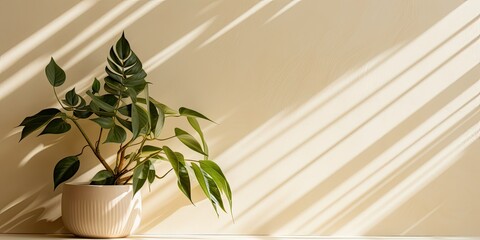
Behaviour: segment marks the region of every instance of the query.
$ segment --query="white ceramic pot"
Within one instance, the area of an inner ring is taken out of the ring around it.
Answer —
[[[88,185],[88,183],[66,183],[63,188],[62,203],[62,217],[65,227],[74,234],[81,237],[106,238],[110,238],[125,237],[131,234],[140,224],[142,208],[141,205],[141,195],[139,192],[132,198],[133,190],[132,185]]]

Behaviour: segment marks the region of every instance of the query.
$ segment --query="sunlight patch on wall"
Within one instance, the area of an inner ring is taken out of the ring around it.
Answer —
[[[117,5],[105,14],[91,24],[59,49],[52,54],[53,57],[57,59],[61,58],[87,40],[99,32],[103,28],[112,22],[116,18],[122,14],[137,2],[133,1],[124,1]]]
[[[301,2],[303,0],[292,0],[291,2],[286,5],[277,12],[264,23],[268,23],[275,19],[286,12],[287,11],[293,7],[297,4]]]
[[[97,49],[103,44],[104,44],[117,34],[154,9],[159,5],[165,1],[163,0],[159,0],[157,1],[149,1],[129,15],[122,19],[118,23],[111,27],[102,34],[100,36],[96,36],[94,41],[87,46],[76,54],[73,58],[63,65],[65,70],[73,66]]]
[[[9,50],[0,57],[0,74],[11,66],[17,61],[42,43],[56,33],[87,11],[95,5],[97,1],[89,0],[87,1],[82,1],[77,4],[73,7],[42,28],[29,37],[18,44],[14,47]]]
[[[329,103],[343,91],[349,87],[372,70],[381,66],[396,52],[400,49],[400,46],[396,46],[376,56],[362,66],[357,70],[344,75],[323,90],[296,109],[286,109],[271,118],[221,154],[217,159],[227,158],[231,160],[224,162],[227,170],[231,168],[249,164],[254,158],[247,157],[257,152],[262,146],[274,143],[276,138],[293,133],[297,133],[302,135],[296,143],[301,143],[306,130],[310,132],[310,125],[302,123],[315,121],[325,117],[316,111],[320,106]],[[345,109],[341,108],[331,108],[332,112],[328,115],[333,119],[345,113]],[[326,126],[329,122],[321,126]],[[233,155],[236,159],[231,159]],[[311,119],[311,121],[306,120]]]
[[[479,100],[475,96],[480,90],[480,84],[477,83],[456,99],[419,127],[413,130],[408,136],[401,140],[394,146],[385,152],[356,174],[350,178],[335,190],[311,207],[318,211],[306,211],[302,214],[298,215],[297,219],[312,219],[321,212],[322,220],[310,221],[295,224],[296,228],[314,232],[315,227],[329,221],[329,223],[318,230],[320,232],[335,223],[330,219],[334,217],[339,218],[338,213],[358,199],[362,194],[367,193],[370,187],[380,182],[406,161],[415,155],[419,151],[440,136],[441,132],[429,136],[426,143],[416,141],[431,130],[431,126],[436,126],[447,116],[456,110],[462,108],[463,104],[475,98],[474,103],[470,103],[466,109],[458,114],[453,122],[441,129],[445,131],[474,108],[480,104]],[[438,70],[435,74],[430,77],[430,84],[426,81],[417,86],[416,94],[405,95],[403,102],[405,107],[413,106],[417,107],[426,102],[422,96],[426,92],[430,92],[432,97],[447,87],[466,72],[477,64],[475,54],[479,49],[475,45],[463,51],[466,53],[458,57],[451,63]],[[449,59],[448,55],[443,55],[441,53],[454,52],[476,35],[471,33],[475,30],[474,23],[469,29],[465,30],[463,35],[459,35],[441,48],[434,54],[424,61],[430,60]],[[393,105],[386,110],[392,112],[385,116],[391,116],[396,118],[400,118],[399,114],[394,114],[394,112],[404,113],[406,108],[397,108]],[[414,143],[413,152],[408,152],[412,154],[405,155],[407,152],[402,152]],[[442,76],[446,76],[455,72],[458,71],[453,77],[451,74],[449,80],[443,80]],[[383,118],[378,115],[378,119],[391,122],[395,120]],[[391,159],[397,159],[385,167],[386,161]],[[373,173],[378,172],[366,182],[363,181]],[[361,181],[361,186],[354,188]],[[457,46],[457,49],[452,49],[451,46]],[[403,100],[398,100],[397,105]],[[423,69],[427,68],[419,64]],[[439,87],[442,87],[437,90],[433,90]],[[326,209],[326,206],[331,206]]]
[[[353,207],[359,204],[362,196],[369,193],[372,189],[372,187],[385,182],[387,178],[391,177],[395,175],[395,171],[411,160],[422,150],[428,148],[445,133],[480,105],[480,96],[477,95],[480,90],[480,81],[471,87],[420,125],[414,129],[390,148],[385,151],[360,170],[305,211],[295,219],[304,219],[294,225],[299,229],[311,232],[322,232],[335,224],[340,219],[348,213],[348,211],[342,213],[342,210]]]
[[[400,235],[405,235],[409,234],[410,231],[414,229],[421,224],[430,217],[438,211],[444,204],[444,202],[441,203],[437,205],[439,206],[437,206],[431,210],[421,218],[419,219],[413,224],[402,232]]]
[[[235,187],[236,193],[241,195],[258,191],[258,183],[270,183],[262,186],[262,192],[258,198],[246,197],[241,209],[238,223],[246,223],[254,221],[259,225],[265,224],[311,190],[315,185],[312,180],[319,183],[332,175],[357,155],[383,136],[449,86],[478,63],[478,57],[473,54],[479,51],[475,44],[477,33],[475,21],[467,27],[463,27],[478,15],[468,4],[464,4],[423,34],[406,46],[380,66],[350,85],[329,102],[309,113],[293,125],[283,124],[291,115],[278,115],[258,132],[263,136],[271,136],[271,130],[280,131],[279,135],[273,134],[275,138],[264,141],[255,138],[247,144],[257,150],[247,155],[249,147],[241,149],[238,153],[226,152],[229,156],[239,156],[238,160],[226,160],[222,162],[235,164],[235,169],[229,169],[228,175],[238,179],[246,179]],[[299,227],[299,223],[292,219],[290,225],[280,231],[285,231]],[[255,168],[245,162],[256,161]],[[272,158],[276,162],[258,161]],[[240,229],[239,225],[229,228]],[[220,162],[225,155],[218,158]],[[301,184],[307,180],[308,185]],[[282,125],[288,128],[277,128]],[[296,197],[292,197],[293,191]]]
[[[242,14],[213,35],[198,47],[202,48],[214,41],[235,27],[260,10],[267,5],[273,1],[271,0],[265,0],[259,2]]]
[[[96,49],[106,42],[113,36],[152,10],[163,1],[156,1],[147,3],[125,18],[100,36],[96,37],[95,40],[83,49],[65,64],[60,64],[65,71],[72,67],[91,53]],[[94,22],[87,28],[61,48],[53,53],[52,56],[57,60],[61,58],[80,44],[85,40],[92,36],[99,30],[104,27],[129,8],[131,5],[137,3],[134,1],[128,1],[118,5],[108,13],[103,16],[98,22]],[[42,56],[31,62],[12,76],[0,84],[0,100],[6,97],[9,93],[13,92],[43,70],[50,56]],[[61,93],[63,94],[69,89],[66,89]]]
[[[364,234],[377,223],[411,197],[417,192],[455,163],[460,157],[463,150],[479,137],[480,123],[477,123],[467,131],[436,155],[429,161],[382,197],[370,207],[357,216],[336,233],[341,235],[346,233],[356,235],[360,235]]]
[[[56,143],[45,145],[42,143],[41,143],[35,147],[27,154],[25,156],[19,163],[18,167],[23,167],[38,154],[43,151],[56,144]]]
[[[191,31],[158,53],[145,62],[145,68],[144,68],[146,72],[150,72],[162,64],[180,51],[197,38],[212,24],[216,17],[213,17]]]

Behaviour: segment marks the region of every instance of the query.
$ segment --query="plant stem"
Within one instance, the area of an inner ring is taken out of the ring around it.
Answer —
[[[78,156],[77,157],[83,154],[85,148],[89,146],[88,145],[84,145],[86,146],[82,147],[81,152],[78,154],[74,156]]]
[[[101,163],[109,172],[113,173],[113,171],[100,154],[101,153],[97,152],[94,146],[84,131],[75,119],[71,117],[67,116],[77,127],[87,142],[89,146],[95,155]]]
[[[186,161],[193,162],[200,162],[200,160],[187,159],[183,159]]]
[[[168,140],[177,137],[175,136],[170,136],[172,137],[162,138],[164,139],[155,138],[155,140],[162,141]]]
[[[155,175],[156,178],[161,179],[162,179],[170,173],[173,169],[172,167],[169,171],[168,171],[162,176]]]
[[[96,151],[99,152],[99,148],[100,142],[102,136],[103,128],[100,128],[99,136],[95,146]]]
[[[57,88],[53,87],[54,94],[58,102],[61,106],[63,109],[68,111],[63,105],[60,100],[57,94],[56,89]]]
[[[130,176],[129,176],[123,184],[124,185],[126,185],[133,177],[133,175],[132,175]]]

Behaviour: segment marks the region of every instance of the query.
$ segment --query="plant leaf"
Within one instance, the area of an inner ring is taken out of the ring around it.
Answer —
[[[147,73],[143,70],[141,70],[141,71],[126,78],[125,85],[128,86],[135,86],[145,82],[145,80],[144,80],[147,75]]]
[[[210,160],[202,160],[201,162],[200,160],[200,165],[203,170],[208,173],[219,187],[222,192],[224,193],[227,198],[229,202],[230,209],[230,213],[233,214],[232,209],[233,208],[232,201],[232,194],[230,186],[227,180],[220,167],[214,162]]]
[[[153,154],[153,153],[162,151],[162,148],[156,146],[148,145],[144,145],[141,150],[142,155],[147,156]]]
[[[121,76],[117,74],[112,71],[106,66],[105,68],[105,72],[109,75],[108,76],[116,81],[121,83],[122,81],[123,83],[123,79],[122,76]]]
[[[142,129],[148,125],[148,115],[145,110],[141,107],[135,104],[132,104],[132,113],[131,111],[132,117],[131,115],[132,121],[132,139],[136,139],[140,133]]]
[[[149,101],[154,104],[157,108],[162,110],[164,114],[176,114],[179,113],[175,110],[167,106],[166,105],[159,102],[151,97],[149,97]],[[138,102],[142,103],[146,103],[146,99],[144,98],[138,98]]]
[[[115,182],[115,178],[111,171],[106,170],[102,170],[96,173],[96,174],[92,179],[90,184],[93,185],[113,185]]]
[[[129,105],[125,105],[119,108],[118,107],[118,112],[119,112],[123,115],[129,117],[131,117],[131,112],[132,104],[127,104]]]
[[[39,136],[45,134],[61,134],[66,132],[70,130],[71,129],[71,125],[63,120],[62,118],[56,118],[54,119],[48,123],[44,130],[39,134]]]
[[[134,195],[142,188],[144,184],[148,177],[150,167],[151,163],[148,159],[145,163],[143,163],[135,168],[133,175],[133,187]]]
[[[147,179],[150,184],[154,182],[156,173],[155,168],[152,162],[149,160],[148,162],[152,163],[149,166],[148,174]]]
[[[57,163],[54,169],[54,190],[60,184],[66,181],[75,175],[79,168],[80,162],[77,156],[70,156],[62,159]]]
[[[137,101],[137,92],[132,88],[127,88],[126,93],[127,91],[127,93],[130,97],[133,103],[136,103]]]
[[[120,75],[121,75],[122,71],[119,66],[110,59],[107,58],[108,65],[110,66],[111,70]]]
[[[113,45],[110,49],[109,55],[111,60],[119,66],[122,66],[122,63],[114,51]]]
[[[188,147],[193,150],[204,155],[206,155],[206,154],[202,149],[202,148],[196,139],[191,135],[185,131],[179,128],[175,128],[175,134],[178,139]]]
[[[217,215],[218,216],[219,216],[217,208],[218,201],[215,196],[212,195],[210,191],[210,187],[208,179],[207,180],[208,175],[203,172],[197,164],[193,163],[191,165],[197,179],[204,193],[209,199]]]
[[[98,117],[100,118],[90,119],[100,125],[102,128],[109,129],[115,126],[115,123],[113,118],[109,117]]]
[[[46,67],[45,69],[45,73],[47,77],[48,80],[53,87],[57,87],[62,85],[65,81],[66,77],[64,70],[59,67],[52,57],[49,63]]]
[[[78,109],[74,110],[73,115],[79,118],[85,118],[83,119],[90,117],[93,113],[92,111],[91,113],[89,106],[83,106],[85,107],[77,108]]]
[[[177,176],[178,181],[177,182],[178,187],[191,202],[193,205],[193,202],[191,198],[191,189],[189,177],[187,169],[186,169],[183,157],[184,156],[179,153],[175,152],[175,154],[168,146],[164,146],[163,149],[173,169]]]
[[[203,151],[204,151],[206,155],[205,156],[205,161],[207,158],[209,153],[208,146],[204,138],[204,136],[200,126],[196,118],[194,117],[188,116],[187,119],[191,126],[196,130],[200,137],[202,142],[203,147]]]
[[[66,95],[66,101],[67,105],[74,107],[75,106],[79,103],[80,99],[78,95],[76,94],[75,89],[74,87],[73,89],[67,92]]]
[[[42,126],[47,123],[52,119],[59,113],[60,113],[60,110],[52,108],[48,108],[48,109],[41,110],[41,111],[34,115],[26,118],[21,122],[19,126],[25,126],[22,130],[20,141],[33,132],[38,129]]]
[[[127,60],[125,61],[124,66],[126,68],[131,67],[133,64],[138,63],[140,62],[139,58],[138,58],[134,52],[134,51],[131,50],[131,53]]]
[[[98,97],[92,94],[92,91],[91,93],[89,89],[87,92],[87,95],[89,95],[94,103],[100,108],[108,112],[112,112],[114,111],[114,107],[105,102]]]
[[[46,122],[55,116],[59,113],[60,113],[60,110],[53,108],[50,108],[42,110],[41,111],[34,115],[27,117],[21,122],[19,126],[25,126],[39,120],[44,119],[49,119],[44,122],[45,123]]]
[[[144,68],[141,67],[143,67],[141,62],[139,61],[137,61],[134,65],[127,69],[124,73],[127,75],[132,75],[138,73]]]
[[[185,108],[186,107],[181,107],[179,110],[180,115],[189,117],[188,116],[200,118],[207,120],[211,122],[215,123],[215,122],[208,118],[204,115],[198,112],[191,109]]]
[[[117,125],[114,126],[114,127],[110,129],[106,139],[104,143],[110,142],[115,143],[121,143],[125,141],[126,139],[126,130],[121,127]]]
[[[115,46],[116,50],[116,51],[118,55],[121,60],[125,60],[129,55],[131,50],[130,47],[128,40],[125,37],[124,33],[123,32],[121,37],[117,42]]]
[[[126,120],[123,119],[118,116],[115,116],[118,122],[123,126],[129,130],[132,131],[132,123],[130,121]]]
[[[96,78],[95,78],[92,84],[92,85],[91,89],[93,94],[95,94],[99,92],[100,90],[100,83],[98,79]]]

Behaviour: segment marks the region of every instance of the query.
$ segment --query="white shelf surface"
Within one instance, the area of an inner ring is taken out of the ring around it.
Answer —
[[[318,239],[322,240],[326,239],[337,240],[382,240],[386,239],[401,240],[471,240],[480,240],[480,237],[461,237],[447,236],[449,237],[436,236],[426,237],[422,236],[418,237],[384,236],[343,237],[335,236],[272,236],[250,235],[204,235],[198,234],[200,235],[133,235],[126,238],[117,238],[121,239],[154,240],[154,239],[165,240],[187,240],[210,239],[215,240],[219,239],[230,240],[238,240],[242,239],[251,240],[295,240]],[[72,235],[68,234],[0,234],[0,240],[18,240],[41,239],[54,239],[58,240],[79,239],[90,239],[88,238],[76,238]]]

